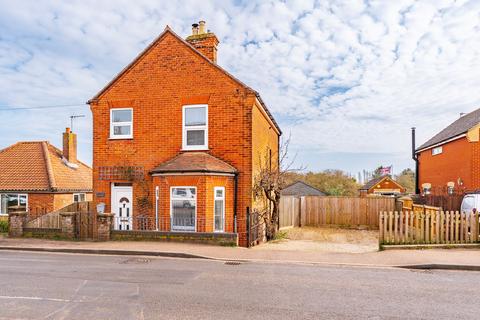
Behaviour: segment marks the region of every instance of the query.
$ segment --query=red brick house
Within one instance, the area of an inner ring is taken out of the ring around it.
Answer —
[[[238,233],[240,245],[247,246],[247,228],[246,215],[256,207],[252,195],[253,178],[263,155],[268,154],[272,163],[276,164],[281,130],[258,94],[217,65],[217,46],[219,42],[215,34],[206,31],[204,22],[193,25],[192,34],[185,40],[174,33],[169,27],[142,52],[89,102],[93,116],[93,172],[94,202],[115,215],[114,228],[123,230],[142,229],[166,231]]]
[[[47,141],[18,142],[0,151],[0,216],[7,216],[7,210],[9,206],[24,206],[34,216],[53,211],[61,208],[76,201],[91,200],[92,192],[92,172],[91,168],[78,160],[76,154],[76,135],[67,128],[63,136],[63,150],[58,149]]]
[[[393,196],[401,194],[406,192],[406,189],[396,181],[392,179],[389,175],[379,177],[375,178],[369,181],[359,189],[360,196],[363,197],[371,195],[372,196]]]
[[[480,108],[470,113],[462,116],[422,145],[416,149],[416,156],[418,160],[418,175],[420,192],[425,194],[441,194],[454,193],[480,189]]]

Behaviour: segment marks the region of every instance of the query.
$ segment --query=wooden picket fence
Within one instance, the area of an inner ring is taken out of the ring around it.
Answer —
[[[381,212],[379,218],[379,226],[380,234],[379,238],[380,244],[394,245],[413,244],[462,244],[475,243],[479,242],[479,214],[476,212],[469,213],[454,211],[441,211],[427,210],[423,212],[406,211],[394,212]]]

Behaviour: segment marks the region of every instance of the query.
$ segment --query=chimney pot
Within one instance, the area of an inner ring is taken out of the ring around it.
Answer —
[[[205,27],[206,22],[202,20],[203,21],[199,21],[199,34],[204,34],[205,32]]]
[[[198,33],[198,25],[199,24],[195,23],[193,24],[192,25],[192,35],[197,35]]]

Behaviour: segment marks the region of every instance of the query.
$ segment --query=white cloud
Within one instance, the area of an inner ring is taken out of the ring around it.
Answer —
[[[344,169],[354,171],[390,160],[398,166],[410,165],[409,127],[417,125],[419,140],[425,140],[457,117],[460,112],[468,112],[480,106],[480,1],[379,1],[220,1],[186,1],[182,2],[134,1],[82,1],[60,2],[52,1],[0,1],[0,105],[36,105],[82,103],[94,94],[169,24],[177,33],[185,36],[189,34],[192,22],[205,19],[209,28],[220,38],[219,63],[242,80],[260,92],[286,132],[292,131],[293,146],[298,150],[298,161],[308,161],[309,169],[325,168],[321,162],[312,163],[313,154],[347,154],[352,158]],[[87,107],[42,112],[0,112],[0,145],[6,145],[20,139],[48,139],[59,142],[58,132],[67,124],[70,113],[90,113]],[[91,127],[88,119],[78,121],[80,132],[86,141],[91,141]],[[83,158],[91,158],[89,145],[82,149]],[[361,154],[370,154],[368,160]]]

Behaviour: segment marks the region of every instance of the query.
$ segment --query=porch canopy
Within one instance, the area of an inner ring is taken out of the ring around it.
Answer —
[[[154,168],[151,172],[153,175],[158,174],[165,174],[172,173],[170,174],[187,173],[207,173],[233,175],[237,173],[237,170],[229,164],[205,152],[184,152],[165,162]]]

